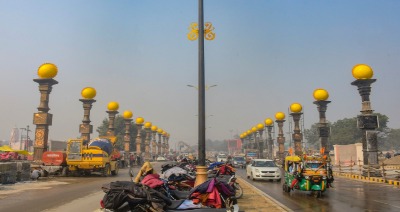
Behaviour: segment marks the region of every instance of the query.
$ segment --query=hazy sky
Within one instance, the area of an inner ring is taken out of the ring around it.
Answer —
[[[186,36],[191,22],[198,22],[198,5],[196,0],[88,1],[22,1],[0,0],[0,87],[1,105],[0,139],[9,140],[11,128],[30,126],[34,132],[33,117],[39,104],[38,84],[32,81],[37,77],[37,69],[42,63],[49,62],[56,64],[60,70],[55,79],[60,83],[54,86],[50,98],[50,111],[53,115],[53,124],[50,128],[50,139],[65,140],[79,135],[78,127],[83,117],[83,107],[79,100],[82,88],[89,86],[96,88],[98,94],[90,116],[95,130],[106,116],[107,103],[114,100],[120,103],[120,113],[128,109],[133,111],[135,117],[141,116],[171,134],[171,143],[181,140],[191,144],[197,142],[197,90],[186,85],[197,85],[198,67],[197,42],[190,42]],[[372,85],[372,109],[389,117],[389,128],[400,128],[399,111],[400,71],[400,1],[352,0],[333,1],[233,0],[204,0],[205,22],[211,21],[215,28],[216,40],[205,42],[206,85],[218,84],[206,92],[206,114],[211,115],[207,120],[207,139],[228,139],[234,134],[243,132],[279,111],[287,112],[289,105],[297,101],[304,106],[305,128],[318,121],[318,113],[312,96],[313,90],[320,87],[329,90],[331,103],[328,107],[327,118],[330,122],[359,115],[361,108],[361,99],[355,86],[349,85],[354,79],[351,73],[353,66],[359,63],[369,64],[374,70],[374,77],[378,81]],[[288,120],[284,126],[288,131]]]

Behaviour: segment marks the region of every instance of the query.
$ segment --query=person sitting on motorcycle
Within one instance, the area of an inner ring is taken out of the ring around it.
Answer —
[[[150,162],[146,161],[142,166],[135,178],[134,182],[137,183],[139,183],[141,179],[141,177],[143,177],[149,174],[156,174],[156,173],[153,168]]]

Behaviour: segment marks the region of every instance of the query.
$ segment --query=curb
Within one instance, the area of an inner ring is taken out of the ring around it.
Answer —
[[[254,190],[260,195],[267,200],[273,201],[272,202],[272,204],[279,208],[280,208],[285,211],[293,212],[294,211],[290,209],[272,197],[259,189],[251,184],[241,177],[239,176],[236,177],[239,178],[240,178],[241,182],[245,183],[248,186],[252,189]]]
[[[386,183],[390,185],[400,186],[400,181],[394,180],[386,180],[381,178],[373,177],[367,177],[358,175],[350,174],[346,174],[342,173],[342,174],[333,172],[333,175],[339,177],[343,177],[356,180],[368,181],[373,182],[382,183]]]

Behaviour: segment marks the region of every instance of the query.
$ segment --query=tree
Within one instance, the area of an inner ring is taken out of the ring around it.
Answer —
[[[116,148],[120,150],[124,150],[124,146],[125,126],[125,122],[123,117],[118,115],[117,115],[114,121],[115,133],[115,134],[117,138]],[[137,129],[135,124],[132,124],[132,126],[130,130],[130,137],[131,135],[130,141],[131,139],[130,151],[134,151],[136,150],[135,139],[137,135]],[[109,123],[109,119],[105,118],[100,126],[96,130],[99,134],[99,136],[106,136],[107,134],[108,127]],[[143,136],[142,139],[144,139]]]
[[[357,142],[361,142],[363,135],[364,137],[362,130],[360,130],[357,126],[357,117],[352,117],[354,118],[347,118],[340,120],[339,120],[333,124],[331,130],[332,130],[330,139],[330,143],[333,144],[343,145],[348,144],[353,144]],[[385,135],[385,132],[387,129],[388,116],[378,113],[377,113],[373,115],[377,115],[379,120],[379,128],[375,130],[380,131],[379,136],[381,138]]]
[[[390,129],[387,134],[386,141],[383,145],[384,146],[386,150],[399,150],[400,148],[400,129]]]
[[[330,125],[331,129],[329,141],[330,145],[340,145],[353,144],[361,141],[363,136],[364,136],[361,129],[357,128],[357,117],[347,118],[339,120]],[[388,130],[387,125],[389,118],[385,115],[378,113],[373,115],[377,115],[379,120],[379,128],[375,130],[379,131],[378,137],[379,146],[383,146],[382,144],[386,139]],[[310,129],[306,129],[304,133],[307,140],[310,144],[318,144],[318,123],[314,123]]]
[[[314,123],[311,127],[310,129],[305,129],[304,132],[304,137],[307,141],[307,144],[310,146],[308,147],[314,146],[314,147],[319,145],[319,138],[318,127],[318,123]]]

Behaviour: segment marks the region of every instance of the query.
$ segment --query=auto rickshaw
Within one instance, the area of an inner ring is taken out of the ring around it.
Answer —
[[[328,173],[327,156],[310,156],[304,155],[303,157],[295,156],[287,156],[285,159],[285,180],[283,186],[283,191],[288,192],[295,189],[302,191],[311,191],[311,194],[318,199],[327,188],[327,177]]]

